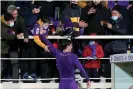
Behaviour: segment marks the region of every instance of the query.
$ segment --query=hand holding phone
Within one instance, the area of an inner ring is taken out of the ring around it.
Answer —
[[[108,23],[109,22],[104,20],[102,21],[101,22],[102,27],[103,25]]]

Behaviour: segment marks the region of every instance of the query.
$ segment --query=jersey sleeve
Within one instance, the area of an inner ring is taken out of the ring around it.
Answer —
[[[39,36],[39,34],[40,30],[38,25],[35,25],[32,31],[34,42],[38,45],[43,48],[47,47],[46,46],[41,40]]]
[[[89,78],[83,67],[80,62],[77,56],[75,54],[74,57],[74,63],[78,69],[79,69],[82,74],[86,79],[88,82],[89,80]]]
[[[49,46],[49,48],[53,55],[56,56],[58,52],[59,54],[59,51],[55,48],[53,46],[49,40],[47,39],[45,35],[47,34],[43,34],[41,35],[40,36],[41,40],[42,40],[47,44],[45,45]]]

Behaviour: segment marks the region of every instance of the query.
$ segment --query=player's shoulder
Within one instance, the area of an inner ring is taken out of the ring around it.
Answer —
[[[79,57],[74,53],[72,53],[72,56],[76,58]]]

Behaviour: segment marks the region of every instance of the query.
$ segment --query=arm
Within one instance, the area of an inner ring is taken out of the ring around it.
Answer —
[[[87,82],[89,81],[89,78],[87,74],[81,64],[77,56],[75,55],[74,59],[74,63],[78,69],[79,69],[83,76],[86,78]]]
[[[58,52],[59,51],[55,48],[53,46],[49,40],[47,39],[46,38],[45,34],[41,34],[40,36],[41,40],[42,40],[46,43],[47,47],[48,45],[51,52],[52,52],[54,56],[56,56]]]
[[[33,36],[34,42],[38,45],[43,48],[47,47],[46,46],[40,39],[38,35],[34,35],[36,36]]]
[[[26,26],[25,25],[24,19],[21,17],[20,18],[20,24],[18,24],[22,27],[19,28],[21,28],[23,33],[24,33],[24,38],[28,38],[28,30]]]
[[[121,35],[126,35],[126,28],[121,28],[123,27],[119,28],[118,28],[114,26],[112,26],[112,31],[117,33]]]

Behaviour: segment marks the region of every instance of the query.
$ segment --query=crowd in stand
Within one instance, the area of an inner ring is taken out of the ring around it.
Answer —
[[[109,58],[110,55],[114,54],[127,53],[130,49],[133,53],[133,40],[92,40],[77,40],[73,38],[82,35],[94,35],[92,36],[99,35],[133,35],[133,1],[122,1],[118,0],[114,1],[102,1],[98,0],[88,1],[77,1],[74,0],[70,1],[1,1],[1,14],[2,12],[1,21],[1,54],[2,58],[48,58],[53,57],[50,52],[47,45],[40,39],[40,31],[43,30],[47,32],[47,35],[58,35],[62,36],[66,35],[70,35],[72,39],[73,47],[74,47],[73,52],[80,57],[85,57],[88,59],[82,61],[85,69],[90,77],[94,78],[98,78],[102,76],[109,78],[111,77],[111,68],[109,60],[102,60],[99,58]],[[21,77],[24,79],[31,79],[29,78],[35,79],[39,77],[44,78],[59,77],[56,67],[56,60],[28,60],[2,60],[2,78],[7,79],[11,78],[16,79],[19,77],[19,67],[21,70]],[[60,49],[60,45],[65,43],[65,40],[51,40],[55,48]],[[29,36],[33,36],[33,39],[29,39]],[[24,36],[24,39],[19,40]],[[111,82],[108,79],[107,82]],[[13,82],[18,82],[17,80]],[[45,80],[41,82],[46,82]]]

